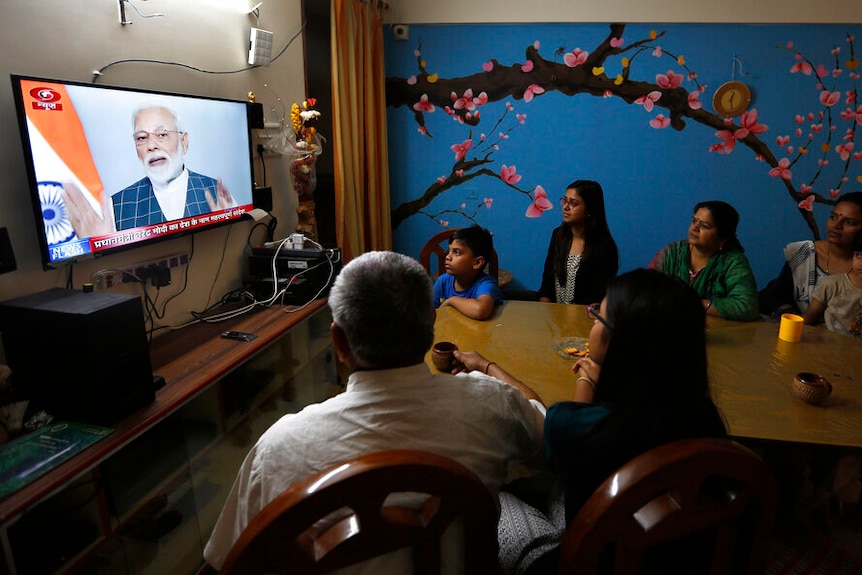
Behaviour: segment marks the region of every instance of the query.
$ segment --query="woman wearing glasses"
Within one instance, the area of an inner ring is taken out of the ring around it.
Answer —
[[[758,296],[756,282],[743,248],[736,235],[739,215],[735,208],[724,201],[705,201],[696,204],[686,239],[671,243],[658,252],[649,267],[679,278],[691,285],[700,296],[707,314],[738,321],[750,321],[759,319]]]
[[[596,488],[619,467],[636,456],[660,444],[691,437],[726,437],[725,423],[710,396],[707,372],[705,311],[697,293],[684,282],[654,270],[636,269],[611,280],[602,303],[587,307],[594,324],[590,332],[590,355],[574,363],[573,401],[554,404],[547,411],[544,427],[546,453],[551,470],[558,475],[564,496],[552,494],[546,509],[537,509],[508,492],[500,491],[501,514],[498,530],[501,573],[557,573],[560,541],[567,525]],[[489,361],[474,352],[455,354],[467,369],[483,369]]]
[[[560,200],[563,216],[563,223],[553,231],[545,262],[539,294],[540,301],[583,304],[601,300],[604,295],[608,282],[616,275],[619,263],[618,250],[607,223],[602,188],[599,183],[589,180],[577,180],[569,185]]]

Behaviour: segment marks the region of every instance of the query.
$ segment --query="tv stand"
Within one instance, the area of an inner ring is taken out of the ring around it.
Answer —
[[[0,502],[0,575],[58,573],[117,574],[196,574],[203,569],[202,551],[245,454],[260,434],[279,417],[339,392],[335,358],[329,334],[331,318],[324,298],[290,313],[291,306],[264,309],[227,322],[195,325],[155,339],[150,349],[153,368],[165,381],[154,402],[116,423],[114,432]],[[248,342],[219,337],[226,329],[256,333],[257,337]]]

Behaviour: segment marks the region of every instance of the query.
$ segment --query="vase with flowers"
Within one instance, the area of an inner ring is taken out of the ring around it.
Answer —
[[[313,240],[317,240],[317,233],[313,192],[316,186],[316,166],[317,158],[322,152],[322,139],[315,128],[321,113],[314,109],[316,99],[308,98],[301,103],[292,104],[290,117],[292,130],[288,143],[289,170],[293,188],[297,195],[298,201],[297,211],[298,219],[296,231]]]

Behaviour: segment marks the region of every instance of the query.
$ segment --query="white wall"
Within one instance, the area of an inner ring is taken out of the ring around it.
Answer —
[[[0,6],[0,159],[0,227],[8,227],[19,270],[0,276],[0,300],[66,284],[67,270],[42,271],[9,75],[13,73],[89,83],[94,71],[120,59],[143,59],[175,62],[212,72],[245,69],[250,26],[274,31],[274,56],[302,26],[300,0],[268,0],[261,8],[259,22],[253,15],[243,14],[237,6],[248,8],[247,0],[166,0],[134,1],[144,13],[165,12],[167,17],[143,19],[127,3],[126,15],[134,24],[123,26],[118,21],[118,0],[3,0]],[[302,40],[300,36],[272,66],[219,76],[162,64],[126,63],[108,67],[97,83],[243,100],[251,90],[265,106],[268,121],[278,119],[282,103],[287,107],[305,97]],[[245,222],[196,235],[188,290],[169,305],[167,323],[180,323],[189,319],[188,311],[203,309],[215,281],[212,298],[217,299],[226,291],[240,286],[243,251],[251,224]],[[186,237],[74,265],[74,283],[77,288],[99,269],[117,267],[189,251],[190,239]],[[275,211],[279,220],[278,234],[290,234],[296,222],[296,200],[289,183],[285,159],[267,159],[267,183],[274,188]],[[182,287],[182,274],[174,273],[174,284],[161,290],[160,302]],[[141,290],[130,285],[119,290],[139,295]],[[255,170],[259,183],[263,175],[258,161]],[[223,251],[225,260],[218,272]]]
[[[657,1],[625,0],[580,1],[574,0],[530,0],[526,1],[494,0],[483,2],[459,0],[386,0],[391,5],[385,21],[392,23],[516,23],[539,22],[629,22],[683,23],[696,22],[724,23],[733,22],[762,23],[833,23],[862,22],[862,2],[851,0],[753,0],[661,0]]]

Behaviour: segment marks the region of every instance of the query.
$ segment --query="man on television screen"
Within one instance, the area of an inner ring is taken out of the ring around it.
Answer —
[[[72,185],[66,185],[66,205],[70,220],[79,238],[107,234],[126,229],[156,224],[233,207],[237,204],[220,180],[191,171],[185,166],[184,159],[189,143],[189,132],[182,129],[178,116],[172,109],[160,104],[145,104],[138,107],[133,115],[134,123],[133,137],[137,155],[143,166],[145,177],[112,196],[105,213],[112,217],[100,218],[90,206],[78,189]]]

